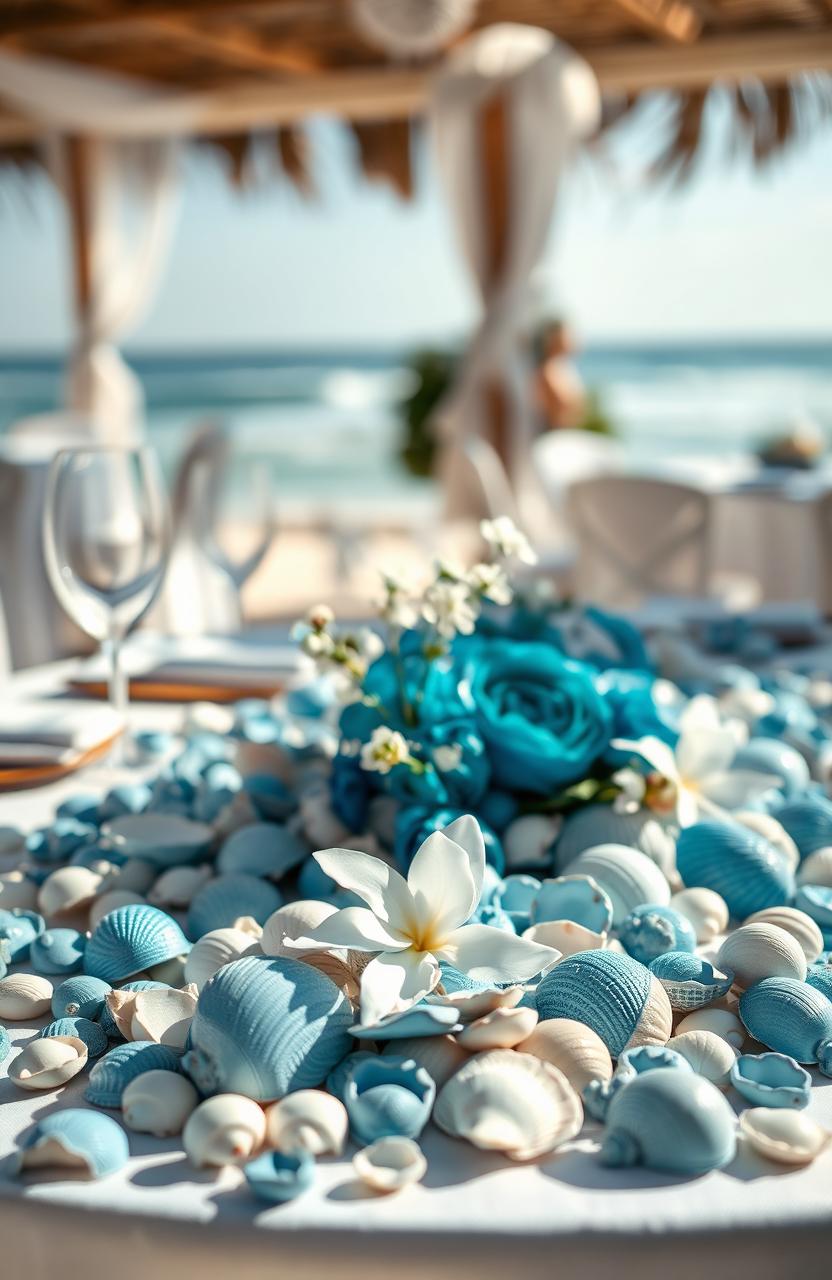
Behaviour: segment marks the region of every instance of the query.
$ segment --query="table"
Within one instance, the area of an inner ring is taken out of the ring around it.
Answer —
[[[80,1280],[92,1269],[129,1280],[191,1275],[203,1280],[253,1280],[267,1273],[296,1280],[425,1280],[505,1280],[506,1275],[604,1280],[632,1276],[642,1280],[698,1280],[741,1275],[758,1280],[824,1273],[832,1247],[832,1147],[808,1170],[784,1171],[744,1151],[727,1170],[696,1179],[677,1178],[642,1169],[610,1170],[597,1160],[598,1126],[588,1125],[579,1139],[529,1165],[517,1165],[454,1141],[429,1126],[422,1139],[429,1166],[424,1184],[387,1199],[365,1193],[352,1177],[348,1158],[320,1161],[316,1188],[290,1205],[270,1208],[250,1197],[238,1171],[229,1169],[216,1176],[191,1169],[176,1142],[130,1134],[131,1160],[123,1172],[96,1183],[53,1181],[25,1185],[9,1179],[6,1163],[18,1137],[38,1112],[81,1103],[85,1080],[71,1082],[61,1093],[24,1094],[6,1079],[7,1062],[0,1069],[0,1275],[37,1280],[48,1275]],[[0,797],[0,822],[35,826],[48,820],[56,803],[72,790],[89,787],[81,776],[41,790]],[[11,696],[58,693],[71,663],[28,672],[11,680]],[[180,707],[135,706],[130,714],[135,726],[177,726]],[[813,1092],[810,1113],[832,1129],[832,1079]],[[47,1019],[32,1026],[9,1025],[14,1044],[24,1044]]]

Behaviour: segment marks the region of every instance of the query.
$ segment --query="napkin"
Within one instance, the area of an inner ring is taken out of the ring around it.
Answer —
[[[123,665],[130,679],[177,685],[214,686],[243,689],[258,684],[279,687],[291,687],[308,680],[315,671],[310,659],[293,644],[267,644],[239,637],[187,637],[169,638],[139,632],[124,648]],[[82,682],[98,682],[108,679],[108,665],[101,655],[97,655],[80,665],[76,678]]]
[[[120,716],[108,706],[95,706],[85,703],[73,706],[51,703],[13,702],[5,704],[0,711],[0,767],[54,765],[66,764],[115,735],[121,726]]]

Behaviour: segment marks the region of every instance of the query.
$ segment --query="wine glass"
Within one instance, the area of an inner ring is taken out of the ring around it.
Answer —
[[[195,512],[198,539],[204,551],[215,565],[226,574],[233,586],[237,603],[238,623],[242,621],[240,598],[243,586],[262,563],[273,541],[277,527],[272,488],[272,466],[269,460],[259,455],[231,453],[219,468],[206,461],[197,474],[197,498]]]
[[[165,488],[156,453],[146,447],[124,448],[90,445],[60,450],[53,459],[48,476],[43,525],[43,547],[47,572],[59,603],[82,630],[100,642],[109,659],[109,699],[123,724],[128,702],[128,684],[121,662],[121,649],[126,634],[152,604],[163,581],[170,538],[170,520]],[[116,751],[121,760],[125,757],[123,733]]]

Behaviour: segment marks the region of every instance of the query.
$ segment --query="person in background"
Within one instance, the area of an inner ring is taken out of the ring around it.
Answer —
[[[541,417],[544,430],[556,430],[581,427],[586,417],[587,399],[583,384],[572,359],[575,347],[567,325],[560,320],[546,322],[539,332],[535,344],[537,355],[537,368],[535,378],[535,398]]]

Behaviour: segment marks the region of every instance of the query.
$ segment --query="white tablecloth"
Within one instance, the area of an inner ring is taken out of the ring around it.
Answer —
[[[492,1277],[558,1277],[698,1280],[739,1275],[761,1280],[825,1272],[832,1247],[832,1148],[807,1170],[784,1170],[743,1151],[728,1169],[694,1180],[640,1170],[602,1168],[597,1157],[598,1126],[589,1126],[581,1139],[530,1165],[517,1165],[450,1140],[429,1126],[422,1138],[429,1165],[424,1183],[390,1199],[366,1194],[352,1177],[348,1158],[320,1161],[316,1187],[289,1206],[269,1207],[251,1197],[235,1169],[214,1176],[191,1169],[175,1142],[130,1134],[131,1158],[125,1171],[94,1184],[57,1181],[20,1185],[0,1166],[0,1276],[81,1280],[93,1269],[126,1280],[192,1275],[200,1280],[248,1280],[268,1274],[300,1280],[446,1280],[488,1280]],[[59,1093],[24,1094],[6,1079],[8,1060],[0,1066],[0,1162],[39,1112],[82,1103],[83,1077]],[[90,784],[81,776],[54,787],[0,798],[0,822],[36,826],[48,821],[60,797]],[[812,1099],[810,1113],[832,1129],[832,1080],[822,1080]],[[178,708],[136,707],[133,719],[143,725],[177,723]],[[14,681],[17,690],[55,687],[59,667]],[[38,1028],[9,1025],[15,1044],[31,1039]]]

